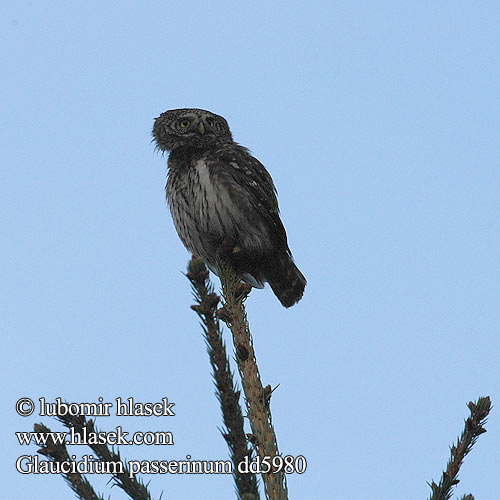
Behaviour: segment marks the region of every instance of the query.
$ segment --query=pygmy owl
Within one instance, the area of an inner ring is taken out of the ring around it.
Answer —
[[[217,275],[218,264],[229,266],[244,282],[261,289],[267,281],[283,306],[290,307],[301,299],[307,281],[295,264],[288,246],[286,232],[280,219],[276,190],[270,175],[262,164],[244,147],[234,142],[228,124],[223,117],[201,109],[177,109],[164,112],[154,121],[153,136],[158,149],[169,152],[166,195],[178,235],[188,250],[205,261],[206,265]]]

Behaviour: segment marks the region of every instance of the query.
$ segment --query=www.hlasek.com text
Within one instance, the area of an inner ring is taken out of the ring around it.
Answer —
[[[172,432],[168,431],[150,431],[144,432],[138,431],[134,433],[128,438],[129,433],[119,426],[113,431],[90,431],[84,426],[80,431],[71,426],[68,431],[44,432],[15,432],[20,445],[36,444],[38,446],[46,446],[51,443],[58,445],[86,445],[90,446],[97,445],[120,446],[125,445],[174,445],[174,440]]]

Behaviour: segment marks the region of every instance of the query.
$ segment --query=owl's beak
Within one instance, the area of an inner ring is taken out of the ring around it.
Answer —
[[[204,135],[205,131],[205,127],[202,121],[200,121],[198,127],[199,133],[202,135]]]

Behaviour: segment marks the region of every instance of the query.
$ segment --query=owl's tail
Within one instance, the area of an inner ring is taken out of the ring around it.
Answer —
[[[268,281],[274,293],[284,307],[289,307],[295,304],[302,298],[306,284],[306,279],[297,267],[289,254],[282,254],[278,259],[275,266],[271,272]]]

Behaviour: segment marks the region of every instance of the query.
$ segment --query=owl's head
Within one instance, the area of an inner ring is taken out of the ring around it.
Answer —
[[[171,151],[176,148],[186,146],[198,148],[205,148],[224,143],[232,142],[232,136],[227,123],[223,117],[205,110],[185,108],[166,111],[156,118],[153,129],[153,136],[158,148],[163,151]]]

